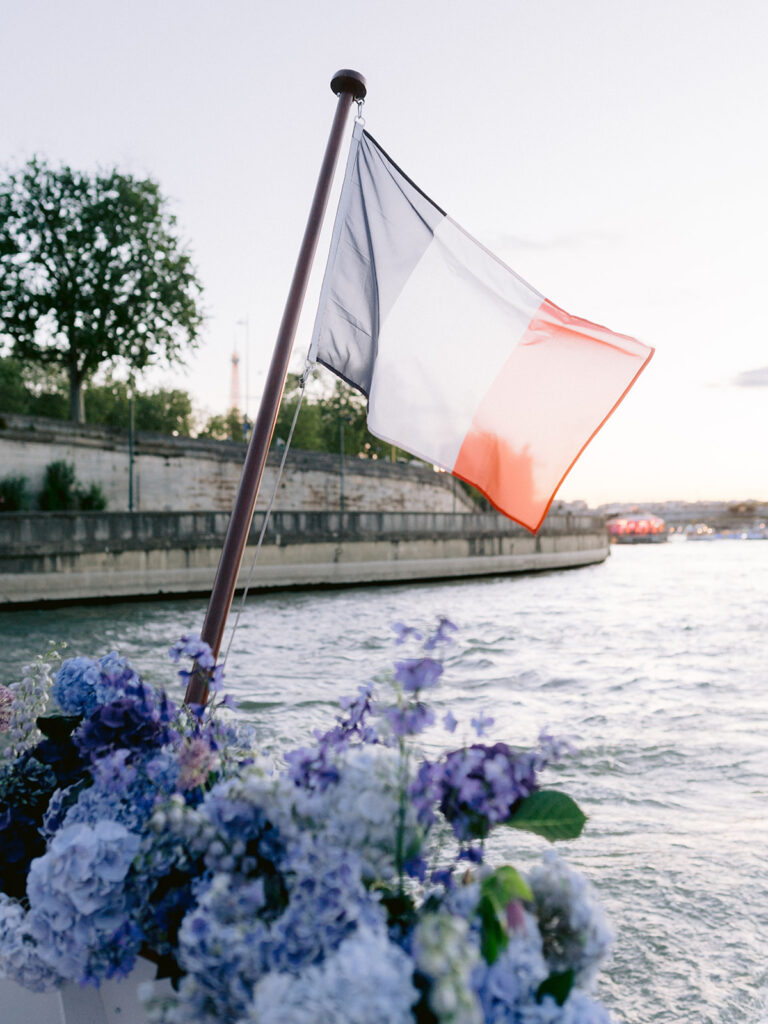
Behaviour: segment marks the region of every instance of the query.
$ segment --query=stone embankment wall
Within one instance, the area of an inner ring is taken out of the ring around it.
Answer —
[[[96,426],[8,414],[0,416],[0,476],[25,475],[34,494],[41,489],[45,467],[54,460],[73,462],[78,479],[86,486],[96,482],[103,489],[110,512],[129,509],[129,440],[127,432]],[[244,444],[167,436],[137,431],[134,444],[133,487],[133,511],[165,511],[232,510],[245,452]],[[344,461],[344,510],[447,512],[474,510],[472,501],[454,478],[422,463],[403,464],[347,457]],[[274,507],[285,510],[333,511],[340,509],[341,477],[339,456],[292,450],[289,455]],[[265,472],[256,508],[265,508],[274,486],[280,454],[271,452]]]
[[[336,513],[303,511],[273,513],[251,584],[253,590],[287,587],[353,585],[533,571],[585,565],[604,560],[610,552],[603,518],[595,513],[551,513],[536,537],[497,514],[365,512]],[[222,511],[179,513],[7,513],[0,516],[0,606],[9,607],[57,602],[210,592],[229,516]],[[264,514],[256,512],[238,585],[246,583]]]

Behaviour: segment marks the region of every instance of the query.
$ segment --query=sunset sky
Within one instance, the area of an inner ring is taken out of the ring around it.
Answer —
[[[768,271],[767,5],[760,0],[492,0],[478,5],[450,0],[391,0],[387,3],[164,0],[0,1],[4,53],[0,68],[0,165],[15,168],[35,153],[82,169],[113,168],[156,179],[169,197],[204,284],[207,319],[203,343],[185,367],[155,371],[149,382],[187,388],[202,412],[223,412],[229,402],[232,351],[237,346],[253,415],[278,326],[335,104],[328,81],[340,67],[356,68],[368,79],[365,125],[406,172],[454,219],[560,307],[655,346],[657,354],[635,387],[573,470],[558,496],[586,501],[768,498],[768,334],[764,313]],[[304,363],[335,204],[333,198],[295,350],[295,367]]]

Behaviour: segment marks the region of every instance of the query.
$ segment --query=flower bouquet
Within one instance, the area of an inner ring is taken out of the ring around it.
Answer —
[[[35,991],[102,984],[131,975],[139,957],[151,962],[157,980],[143,985],[141,1020],[153,1024],[491,1024],[606,1024],[610,1015],[592,993],[598,967],[608,950],[611,936],[588,884],[549,849],[527,873],[487,863],[486,841],[495,828],[523,829],[551,840],[578,837],[586,818],[568,795],[540,787],[543,768],[566,753],[566,745],[545,735],[527,752],[483,740],[491,721],[480,715],[472,722],[477,738],[429,759],[418,748],[418,735],[429,726],[457,729],[450,712],[439,723],[427,700],[444,671],[440,655],[456,627],[444,618],[426,639],[409,626],[395,626],[402,653],[390,674],[343,700],[334,727],[274,764],[254,756],[252,736],[230,711],[209,648],[188,636],[170,650],[175,661],[188,658],[211,673],[212,697],[206,707],[179,706],[143,680],[119,655],[65,660],[54,676],[50,661],[38,659],[21,680],[0,695],[0,977]]]

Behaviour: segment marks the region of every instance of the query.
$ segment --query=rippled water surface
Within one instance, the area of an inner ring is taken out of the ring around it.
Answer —
[[[268,749],[297,744],[332,721],[336,698],[385,668],[393,655],[389,626],[396,619],[422,624],[446,613],[460,626],[459,640],[449,657],[440,703],[466,723],[479,709],[495,716],[494,736],[522,745],[533,742],[542,726],[573,736],[579,752],[549,779],[574,795],[591,818],[583,836],[560,851],[597,886],[618,932],[614,960],[603,978],[602,997],[627,1024],[760,1024],[767,1021],[768,972],[768,542],[717,541],[615,549],[604,565],[564,572],[463,582],[250,597],[228,657],[228,681]],[[0,682],[14,681],[22,664],[54,640],[67,640],[71,653],[97,655],[119,648],[152,680],[174,685],[174,669],[164,658],[168,645],[184,631],[199,631],[205,602],[177,601],[0,614],[0,635],[4,652]],[[504,837],[493,853],[525,863],[540,847],[535,838]]]

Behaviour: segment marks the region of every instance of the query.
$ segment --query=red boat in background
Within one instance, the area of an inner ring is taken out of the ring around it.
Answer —
[[[668,534],[666,522],[658,516],[651,514],[638,513],[630,515],[613,517],[606,521],[606,527],[612,543],[622,543],[626,544],[641,543],[654,543],[667,542]]]

